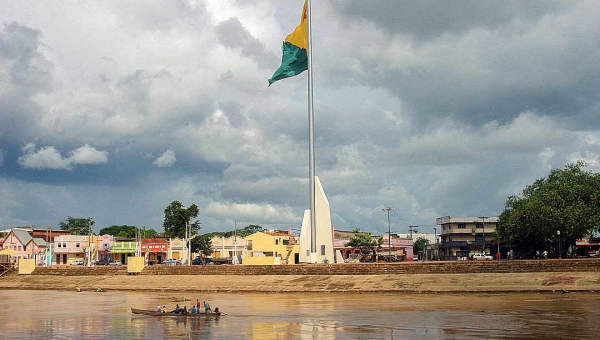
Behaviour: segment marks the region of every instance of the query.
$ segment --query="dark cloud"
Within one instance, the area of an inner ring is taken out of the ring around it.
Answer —
[[[35,134],[32,128],[38,126],[39,110],[37,103],[31,99],[37,94],[52,91],[52,73],[53,65],[46,58],[41,50],[41,32],[37,30],[16,22],[4,23],[0,36],[0,78],[6,77],[0,90],[0,136],[12,137],[19,136],[23,139]]]
[[[215,27],[219,43],[228,48],[238,50],[242,53],[242,55],[251,59],[264,68],[271,68],[276,67],[276,57],[272,52],[266,51],[264,44],[256,38],[251,35],[241,23],[238,18],[230,18],[220,23]]]
[[[460,0],[446,1],[428,0],[410,1],[400,0],[379,0],[375,3],[370,1],[354,0],[333,0],[332,5],[334,11],[338,11],[347,24],[352,24],[353,21],[367,21],[393,35],[409,35],[419,42],[427,41],[446,34],[459,35],[476,28],[495,29],[515,20],[530,21],[535,21],[549,13],[556,13],[568,5],[560,2],[539,0],[523,1],[508,0],[504,1],[490,0]]]

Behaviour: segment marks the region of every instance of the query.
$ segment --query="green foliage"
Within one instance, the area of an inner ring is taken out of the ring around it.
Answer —
[[[114,225],[109,227],[101,229],[99,233],[101,235],[111,235],[115,237],[124,238],[134,238],[136,233],[136,226],[126,225]]]
[[[586,163],[580,161],[574,164],[569,164],[563,169],[553,169],[547,177],[539,179],[524,189],[521,197],[517,196],[509,196],[505,204],[505,209],[500,216],[497,229],[500,237],[514,245],[518,245],[531,251],[536,250],[558,249],[558,240],[567,245],[562,247],[563,252],[578,239],[597,230],[600,219],[600,174],[582,170]]]
[[[99,235],[111,235],[115,237],[122,238],[135,238],[137,226],[125,225],[114,225],[109,227],[101,229],[99,232]],[[145,230],[143,226],[140,231],[142,238],[153,238],[157,236],[157,232],[153,229]]]
[[[186,209],[180,201],[173,201],[165,208],[164,213],[165,215],[163,225],[165,237],[180,238],[185,238],[186,232],[186,226],[192,219],[197,217],[199,213],[199,209],[197,205],[193,204]],[[197,234],[200,229],[200,224],[198,220],[191,222],[191,235]]]
[[[61,230],[66,230],[70,231],[74,235],[89,235],[95,223],[91,218],[77,218],[68,216],[67,221],[61,221],[59,224]]]
[[[425,250],[430,243],[428,239],[422,237],[418,237],[415,241],[413,245],[413,249],[414,253],[417,253],[421,251]]]
[[[359,249],[361,253],[365,256],[372,253],[374,256],[376,249],[380,249],[383,242],[383,237],[381,236],[375,238],[369,234],[364,232],[360,232],[359,228],[353,229],[354,235],[345,245],[346,247],[350,247]]]
[[[209,234],[199,235],[191,239],[191,248],[192,252],[198,252],[204,256],[205,257],[210,256],[213,252],[213,250],[211,240],[212,235],[211,237]]]

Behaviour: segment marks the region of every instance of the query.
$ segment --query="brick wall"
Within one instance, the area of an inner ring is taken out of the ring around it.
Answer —
[[[515,273],[538,272],[573,272],[600,271],[600,259],[567,259],[563,260],[531,260],[497,261],[418,262],[408,263],[368,263],[346,264],[314,264],[265,266],[223,265],[184,266],[163,266],[159,265],[146,267],[139,275],[369,275],[392,274],[448,274],[471,273]],[[80,267],[57,266],[53,267],[37,267],[32,275],[55,275],[74,276],[97,275],[127,275],[127,267]]]

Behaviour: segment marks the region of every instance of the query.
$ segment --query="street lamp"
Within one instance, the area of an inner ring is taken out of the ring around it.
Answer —
[[[388,258],[388,262],[392,261],[391,260],[391,230],[390,215],[390,211],[396,210],[395,209],[388,207],[386,208],[382,208],[382,211],[386,211],[387,212],[388,224],[388,253],[389,257]]]
[[[485,251],[485,218],[489,218],[485,216],[481,216],[480,218],[482,219],[482,225],[483,243],[482,252],[483,254],[487,253]]]

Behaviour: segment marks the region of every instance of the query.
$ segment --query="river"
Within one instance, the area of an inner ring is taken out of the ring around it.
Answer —
[[[313,293],[309,294],[289,293],[160,293],[111,291],[107,292],[90,292],[5,290],[0,292],[0,339],[330,339],[597,339],[600,332],[600,295],[592,293],[494,294],[403,294]],[[174,298],[190,300],[178,304],[190,307],[197,299],[209,301],[213,308],[218,307],[227,314],[216,320],[195,320],[131,315],[130,308],[154,309],[159,305],[175,308]]]

